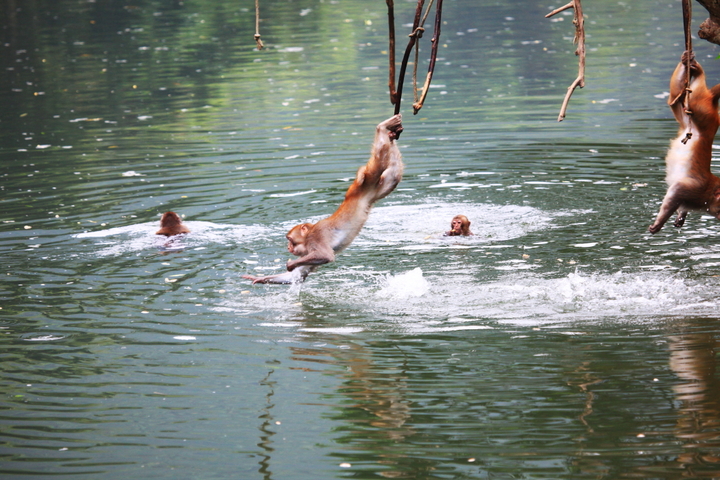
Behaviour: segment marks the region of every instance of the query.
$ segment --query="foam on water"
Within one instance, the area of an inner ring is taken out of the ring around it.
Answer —
[[[170,239],[155,234],[159,227],[157,222],[132,225],[91,232],[85,232],[73,235],[74,238],[85,239],[100,239],[95,242],[100,248],[93,253],[99,256],[114,256],[156,248],[165,252],[199,249],[204,249],[206,244],[230,245],[249,242],[267,237],[273,230],[268,227],[257,225],[231,225],[200,221],[188,221],[184,222],[192,232],[187,235],[178,235]]]
[[[415,268],[414,270],[404,273],[396,275],[388,275],[381,280],[382,288],[376,294],[377,297],[384,298],[405,299],[411,297],[422,297],[428,292],[430,285],[423,276],[423,271],[419,268]]]
[[[328,327],[340,334],[352,334],[366,329],[398,331],[409,334],[487,329],[502,326],[548,326],[575,322],[620,321],[646,322],[679,316],[715,314],[720,306],[714,287],[668,272],[619,272],[611,274],[587,274],[580,271],[558,278],[547,278],[524,271],[509,273],[496,281],[484,283],[468,275],[425,275],[417,268],[392,275],[368,274],[363,282],[334,283],[330,285],[303,285],[295,292],[270,289],[260,295],[274,297],[271,301],[263,302],[268,315],[281,319],[290,314],[282,305],[297,305],[291,298],[301,298],[346,312],[351,308],[370,314],[373,319],[366,324]],[[256,298],[236,299],[229,302],[234,310],[247,302],[259,307]],[[292,308],[292,314],[296,319],[303,309]],[[290,325],[272,322],[275,326]]]
[[[551,228],[554,218],[584,214],[588,211],[575,210],[547,212],[528,206],[481,204],[473,203],[461,204],[439,201],[423,204],[411,205],[382,206],[374,208],[367,223],[355,243],[362,246],[382,244],[408,243],[407,248],[412,248],[423,244],[425,249],[437,246],[444,246],[449,243],[471,245],[483,243],[503,241],[520,237],[532,232]],[[450,220],[457,214],[466,215],[472,222],[471,229],[475,235],[471,237],[443,237],[444,232],[450,229]]]
[[[585,216],[590,211],[570,210],[547,212],[529,206],[434,202],[425,204],[380,206],[374,209],[365,227],[346,254],[358,253],[355,265],[320,268],[306,283],[287,287],[242,286],[249,294],[228,299],[222,308],[238,311],[260,313],[277,325],[290,319],[302,321],[304,309],[301,304],[320,305],[334,311],[357,311],[365,324],[342,325],[354,328],[391,329],[414,333],[495,328],[499,325],[546,325],[579,321],[601,321],[617,319],[643,322],[675,316],[715,314],[720,303],[716,298],[717,280],[696,277],[664,262],[641,263],[632,269],[618,263],[615,273],[595,272],[589,263],[574,270],[548,268],[554,257],[547,257],[538,262],[526,255],[513,257],[513,253],[494,255],[525,244],[514,240],[532,233],[558,228],[559,217]],[[453,216],[462,213],[472,220],[473,237],[442,237]],[[580,242],[568,243],[567,249],[578,255],[600,248],[615,251],[594,241]],[[719,254],[713,249],[696,249],[693,256],[717,260]],[[402,270],[400,259],[427,254],[412,262],[421,266]],[[443,254],[443,250],[460,254],[455,260]],[[530,247],[549,244],[534,238]],[[373,268],[390,268],[390,272],[377,271]],[[352,335],[354,329],[338,331]]]

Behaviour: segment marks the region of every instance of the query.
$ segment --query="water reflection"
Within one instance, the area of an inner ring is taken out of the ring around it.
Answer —
[[[393,467],[398,463],[397,456],[406,457],[402,454],[395,454],[390,450],[382,452],[370,445],[399,444],[416,434],[415,428],[406,424],[412,417],[410,401],[407,397],[408,380],[407,363],[402,360],[405,352],[396,344],[381,342],[373,342],[366,346],[362,344],[334,334],[323,334],[313,328],[313,347],[292,348],[293,359],[303,362],[309,361],[327,363],[341,367],[333,370],[339,381],[336,394],[325,395],[335,411],[330,417],[338,423],[339,443],[367,444],[369,452],[363,454],[360,447],[354,459],[344,454],[336,454],[338,461],[350,461],[349,465],[375,471],[381,476],[394,478],[404,476],[403,467],[398,471]],[[375,358],[380,352],[388,349],[395,350],[397,357],[393,363],[383,356]],[[337,406],[336,396],[342,399]],[[380,468],[374,466],[376,461]]]
[[[262,414],[258,417],[263,423],[259,426],[260,434],[260,441],[257,445],[262,449],[263,453],[259,462],[260,467],[259,472],[265,479],[270,480],[272,477],[271,462],[274,449],[272,446],[273,442],[273,438],[276,433],[274,429],[273,425],[280,422],[275,422],[272,413],[273,404],[272,399],[276,382],[273,382],[270,378],[274,370],[271,369],[263,380],[260,381],[260,385],[267,386],[266,405],[262,410]]]
[[[679,415],[674,434],[682,441],[683,451],[678,456],[677,461],[682,469],[688,476],[707,477],[720,477],[720,385],[716,374],[719,343],[715,332],[707,330],[707,326],[688,323],[679,325],[681,331],[686,329],[689,333],[679,333],[669,336],[670,366],[681,382],[673,387],[679,406]],[[692,330],[702,330],[695,334]]]

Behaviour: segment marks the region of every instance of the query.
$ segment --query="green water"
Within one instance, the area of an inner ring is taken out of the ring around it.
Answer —
[[[263,51],[254,50],[254,2],[204,1],[77,2],[0,0],[0,309],[0,474],[5,478],[329,479],[333,478],[510,479],[720,478],[718,347],[719,222],[694,212],[680,231],[668,225],[655,237],[646,233],[665,192],[663,155],[678,126],[666,105],[669,76],[682,52],[682,21],[678,1],[587,2],[587,86],[573,94],[565,122],[556,121],[563,95],[577,73],[571,14],[544,20],[556,3],[445,0],[443,31],[433,87],[420,114],[412,116],[409,90],[404,91],[404,132],[398,141],[407,167],[399,188],[376,206],[362,234],[333,264],[320,267],[302,286],[252,285],[240,275],[280,273],[288,256],[283,235],[293,225],[332,214],[359,166],[367,160],[375,125],[392,114],[387,92],[387,29],[385,1],[261,0]],[[169,209],[182,214],[192,231],[178,251],[167,252],[154,236],[161,214]],[[712,83],[720,81],[719,48],[695,39],[696,54]],[[441,237],[456,213],[469,216],[475,236],[458,240]],[[399,45],[404,45],[415,2],[397,2]]]

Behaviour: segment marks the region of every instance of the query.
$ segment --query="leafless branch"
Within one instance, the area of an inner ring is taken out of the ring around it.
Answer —
[[[259,0],[255,0],[255,17],[256,33],[254,34],[254,38],[256,42],[257,48],[258,50],[262,50],[264,47],[264,45],[260,38],[261,36],[259,32],[259,15],[260,17],[259,8]]]
[[[585,49],[585,40],[584,19],[582,11],[581,0],[571,0],[569,3],[547,14],[545,18],[550,18],[554,15],[570,8],[574,8],[574,14],[573,23],[575,26],[575,34],[573,43],[578,44],[575,53],[579,58],[579,63],[578,76],[569,87],[562,104],[558,118],[558,122],[562,121],[565,117],[568,103],[572,94],[577,87],[583,88],[585,85],[585,62],[586,58]]]

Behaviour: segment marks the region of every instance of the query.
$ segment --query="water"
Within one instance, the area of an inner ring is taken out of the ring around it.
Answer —
[[[1,378],[0,468],[3,478],[240,478],[244,479],[391,478],[562,479],[720,477],[717,296],[720,222],[694,212],[680,231],[668,226],[655,236],[646,233],[665,192],[663,156],[677,126],[666,105],[668,77],[680,55],[683,41],[679,2],[651,1],[585,5],[588,51],[587,86],[573,94],[565,122],[555,122],[562,98],[577,72],[570,16],[542,19],[555,5],[532,2],[446,1],[441,49],[432,90],[420,115],[412,116],[406,89],[402,146],[407,174],[397,190],[376,206],[364,231],[335,263],[321,267],[302,286],[252,285],[240,275],[280,273],[287,258],[284,235],[291,226],[332,214],[358,168],[367,158],[375,125],[392,114],[386,91],[386,16],[384,2],[262,1],[264,52],[255,52],[253,6],[224,1],[142,2],[130,5],[62,2],[2,2],[0,101],[0,249],[3,267],[0,301]],[[181,213],[193,233],[170,249],[154,236],[161,214],[169,209]],[[695,40],[696,53],[713,84],[720,78],[717,47]],[[470,217],[475,237],[456,239],[441,237],[458,212]],[[405,34],[414,3],[398,4],[398,32]],[[696,25],[705,11],[696,7]]]

